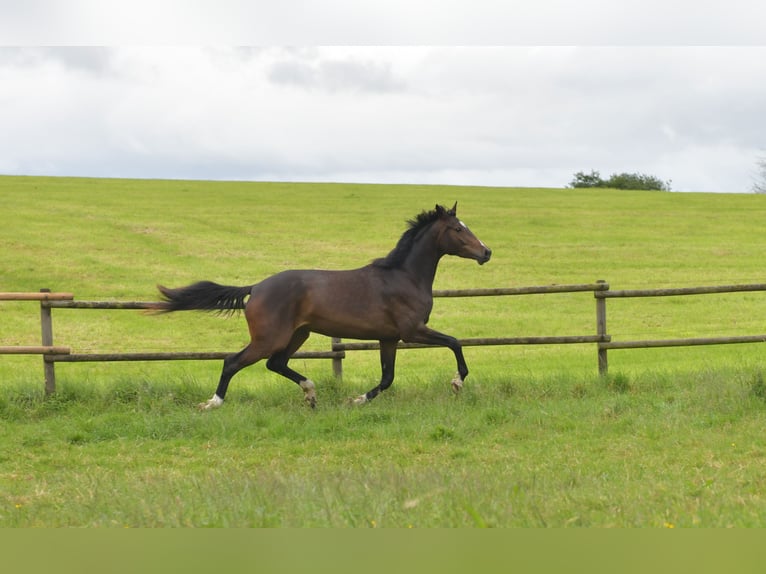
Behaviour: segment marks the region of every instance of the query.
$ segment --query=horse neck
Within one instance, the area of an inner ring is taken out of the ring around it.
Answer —
[[[438,248],[434,230],[428,230],[413,246],[404,263],[403,269],[413,276],[419,285],[430,288],[434,281],[438,264],[443,255]]]

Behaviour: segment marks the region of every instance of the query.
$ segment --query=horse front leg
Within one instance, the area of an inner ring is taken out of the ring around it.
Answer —
[[[363,404],[373,399],[381,392],[387,389],[392,383],[394,379],[396,354],[397,350],[398,340],[380,340],[381,381],[378,385],[366,393],[351,400],[352,404],[357,405]]]
[[[463,354],[462,347],[457,339],[449,335],[444,334],[429,328],[422,324],[419,328],[403,340],[409,342],[438,346],[448,347],[454,354],[457,364],[457,370],[451,382],[451,387],[455,393],[459,393],[463,386],[464,381],[469,372]]]

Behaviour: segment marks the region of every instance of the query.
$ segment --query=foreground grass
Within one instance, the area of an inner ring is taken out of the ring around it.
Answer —
[[[520,382],[499,377],[469,386],[460,398],[451,397],[443,377],[432,377],[397,387],[368,406],[354,409],[345,405],[346,385],[327,380],[319,383],[321,406],[314,413],[303,407],[299,391],[288,384],[239,388],[220,411],[198,414],[192,406],[208,392],[192,378],[177,384],[123,380],[106,387],[75,382],[49,400],[19,383],[0,398],[0,526],[331,526],[335,527],[580,526],[766,526],[766,440],[762,432],[766,419],[766,390],[762,376],[744,372],[700,372],[681,375],[646,375],[641,381],[619,373],[608,379],[571,379],[564,375]]]

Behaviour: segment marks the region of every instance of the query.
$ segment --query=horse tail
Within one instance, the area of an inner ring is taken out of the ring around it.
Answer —
[[[224,286],[210,281],[201,281],[185,287],[173,289],[158,285],[158,289],[162,294],[164,300],[152,308],[160,312],[170,312],[184,310],[199,310],[215,312],[222,314],[231,314],[245,307],[245,298],[251,294],[252,285],[243,287]]]

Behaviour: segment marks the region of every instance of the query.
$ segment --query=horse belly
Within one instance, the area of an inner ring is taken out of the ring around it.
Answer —
[[[360,339],[398,338],[398,330],[395,322],[392,318],[391,308],[379,290],[368,284],[365,278],[354,273],[329,273],[310,287],[306,296],[307,324],[312,331],[329,336]]]
[[[356,301],[348,305],[321,305],[314,309],[307,321],[310,329],[315,332],[332,337],[375,340],[382,339],[399,338],[399,333],[396,325],[382,308],[375,305],[366,305],[361,301]]]

